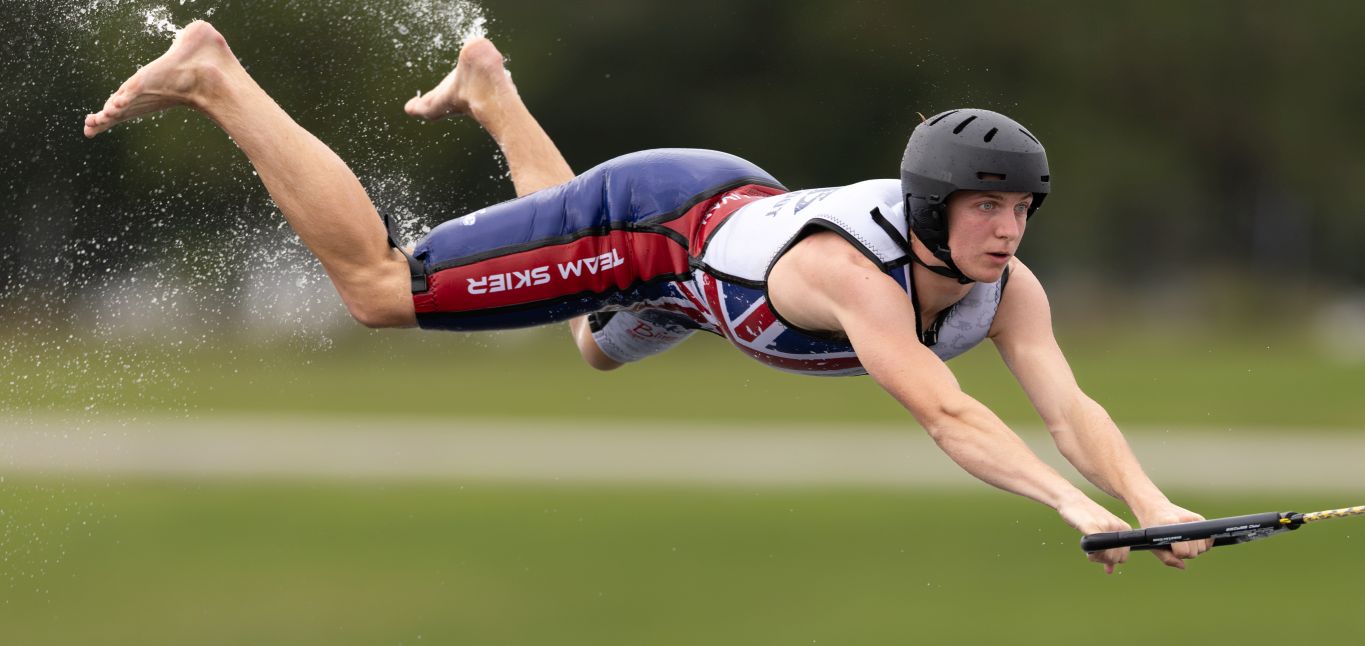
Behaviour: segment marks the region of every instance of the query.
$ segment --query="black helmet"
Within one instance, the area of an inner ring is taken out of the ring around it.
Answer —
[[[901,165],[901,178],[910,228],[935,257],[946,263],[947,267],[929,267],[936,272],[964,283],[973,282],[959,270],[952,259],[947,237],[946,204],[951,193],[960,190],[985,190],[1032,193],[1034,197],[1028,216],[1037,211],[1050,190],[1050,175],[1045,151],[1040,141],[1015,121],[999,113],[977,109],[958,109],[938,114],[917,126],[910,137]],[[915,262],[925,263],[911,254]]]

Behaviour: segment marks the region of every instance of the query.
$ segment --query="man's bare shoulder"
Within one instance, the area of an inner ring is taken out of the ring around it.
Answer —
[[[1010,330],[1031,329],[1040,326],[1050,330],[1050,310],[1047,295],[1039,279],[1018,257],[1011,260],[1009,278],[1003,291],[989,335],[992,339]]]
[[[805,329],[841,333],[837,318],[837,308],[870,283],[883,288],[882,281],[894,284],[870,259],[835,232],[821,231],[807,236],[782,255],[768,275],[768,292],[772,305],[786,320]]]

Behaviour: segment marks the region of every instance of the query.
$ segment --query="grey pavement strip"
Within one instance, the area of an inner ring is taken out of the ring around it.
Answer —
[[[51,418],[0,418],[0,473],[141,475],[211,479],[289,478],[296,479],[547,481],[713,485],[924,487],[982,486],[951,462],[915,424],[844,429],[745,424],[559,423],[543,420],[458,420],[417,417],[335,417],[278,415],[172,419],[90,419],[74,422]],[[1365,456],[1365,437],[1358,433],[1294,431],[1245,433],[1146,430],[1127,434],[1148,473],[1162,487],[1189,490],[1335,490],[1365,493],[1360,459]],[[1040,456],[1076,481],[1080,477],[1057,454],[1044,430],[1025,430],[1022,434]]]

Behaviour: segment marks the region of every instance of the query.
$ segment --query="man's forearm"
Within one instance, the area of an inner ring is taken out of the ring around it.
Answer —
[[[1067,416],[1066,426],[1052,429],[1052,436],[1060,452],[1091,482],[1111,495],[1123,501],[1136,511],[1145,505],[1168,502],[1164,495],[1145,473],[1123,435],[1102,407],[1085,396]]]
[[[998,488],[1029,498],[1056,509],[1083,493],[1051,467],[1040,460],[1022,440],[985,406],[972,400],[962,410],[922,421],[930,436],[951,459],[973,476]]]

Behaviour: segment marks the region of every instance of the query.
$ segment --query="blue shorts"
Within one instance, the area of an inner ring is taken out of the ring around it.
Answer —
[[[469,331],[534,326],[568,319],[608,307],[625,306],[651,298],[667,284],[689,278],[710,231],[705,215],[717,206],[720,195],[740,191],[758,198],[787,191],[765,171],[738,157],[714,151],[686,149],[662,149],[632,153],[606,162],[565,183],[440,224],[416,246],[413,256],[424,266],[428,289],[412,296],[421,328]]]

